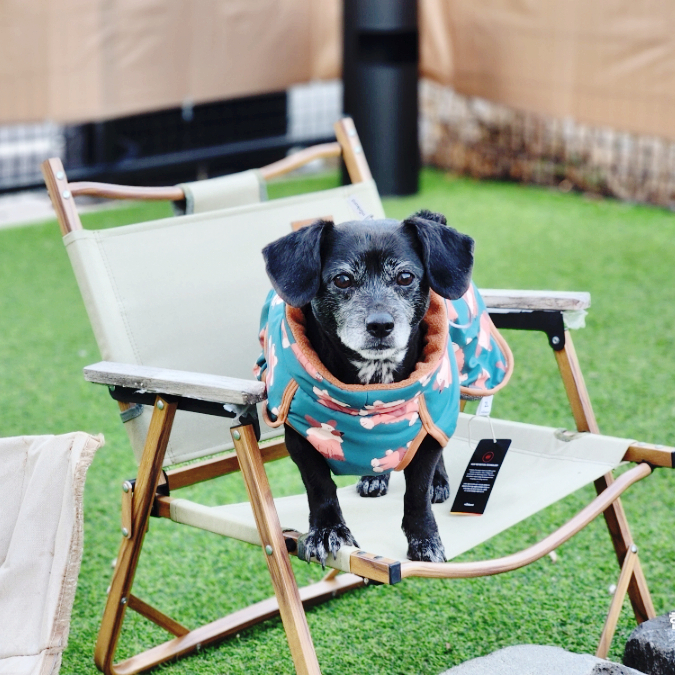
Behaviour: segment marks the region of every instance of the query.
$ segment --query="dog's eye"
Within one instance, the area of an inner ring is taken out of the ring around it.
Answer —
[[[346,289],[352,286],[353,280],[351,276],[345,273],[341,273],[334,277],[333,281],[336,286],[341,289]]]
[[[412,273],[404,271],[399,273],[396,278],[397,284],[403,286],[408,286],[413,282],[414,276]]]

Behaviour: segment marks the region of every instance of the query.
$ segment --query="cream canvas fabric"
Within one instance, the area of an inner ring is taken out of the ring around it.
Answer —
[[[261,307],[271,286],[265,272],[261,249],[268,243],[290,232],[293,221],[331,216],[337,223],[359,218],[354,203],[378,219],[385,215],[373,180],[330,190],[226,209],[98,231],[81,230],[66,235],[64,239],[103,360],[253,379],[252,369],[260,351],[258,336]],[[166,465],[215,453],[231,446],[228,420],[178,411],[167,453]],[[125,424],[138,460],[141,454],[151,412],[146,410],[143,415]]]
[[[266,200],[267,196],[266,183],[259,170],[254,169],[248,171],[226,175],[221,177],[187,183],[179,184],[185,194],[185,211],[187,215],[251,204]]]
[[[61,655],[67,644],[70,618],[81,560],[83,539],[82,520],[82,500],[86,473],[96,451],[103,443],[103,438],[78,432],[60,436],[29,436],[0,439],[0,493],[2,500],[0,511],[0,675],[44,675],[58,673],[61,661]]]
[[[479,440],[492,437],[490,425],[486,418],[461,413],[459,417],[457,429],[443,454],[450,481],[451,495],[449,501],[432,506],[449,560],[454,558],[595,480],[620,464],[631,440],[588,434],[562,433],[552,428],[493,419],[496,438],[511,438],[512,442],[490,497],[485,513],[481,516],[453,515],[450,510],[464,471]],[[405,482],[403,474],[394,472],[391,477],[387,496],[366,500],[357,494],[354,485],[338,490],[339,501],[346,521],[362,550],[401,561],[406,560],[407,543],[401,528]],[[253,543],[260,543],[250,505],[246,503],[209,508],[183,499],[175,499],[171,505],[171,517],[176,521]],[[274,500],[282,528],[308,532],[308,508],[306,494]],[[328,564],[349,572],[349,555],[356,549],[348,547],[341,551],[336,561]]]

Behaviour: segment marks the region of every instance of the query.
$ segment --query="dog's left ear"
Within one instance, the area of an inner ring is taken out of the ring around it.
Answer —
[[[470,284],[473,261],[473,239],[446,225],[446,220],[444,216],[426,211],[422,211],[404,220],[402,225],[412,231],[421,245],[423,260],[430,286],[437,293],[443,297],[452,300],[459,298],[466,292]]]
[[[316,295],[320,287],[321,258],[320,247],[324,232],[334,226],[333,221],[318,220],[308,227],[304,227],[285,236],[267,245],[262,252],[266,265],[266,271],[274,288],[282,299],[290,306],[299,308],[309,303]]]

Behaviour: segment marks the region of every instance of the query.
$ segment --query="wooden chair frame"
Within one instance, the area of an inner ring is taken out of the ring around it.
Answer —
[[[333,569],[321,581],[299,589],[292,572],[289,554],[297,552],[298,532],[282,532],[263,463],[288,455],[282,440],[259,445],[252,420],[244,414],[250,404],[265,397],[262,385],[219,377],[203,377],[195,374],[102,363],[84,370],[87,380],[116,386],[121,411],[139,402],[137,389],[145,390],[141,402],[153,405],[153,414],[135,484],[123,484],[123,536],[95,650],[95,664],[107,675],[131,675],[185,655],[271,617],[281,615],[297,673],[321,673],[303,609],[373,581],[392,584],[406,577],[462,578],[496,574],[512,570],[539,559],[571,537],[603,512],[620,567],[620,574],[596,655],[606,657],[626,592],[638,623],[654,617],[654,607],[619,495],[632,484],[650,474],[654,466],[673,467],[674,449],[642,443],[631,445],[623,459],[639,464],[615,480],[610,472],[595,482],[597,497],[573,519],[534,546],[502,559],[465,563],[395,562],[360,550],[351,555],[351,573],[339,574]],[[192,631],[132,594],[132,586],[150,516],[170,517],[171,490],[240,470],[243,475],[276,596]],[[240,419],[231,429],[235,452],[165,472],[161,469],[175,413],[187,400],[194,410],[195,398],[203,402],[206,414],[209,402],[240,405]],[[43,172],[63,235],[82,227],[73,198],[82,194],[119,199],[181,200],[185,197],[181,188],[145,188],[92,183],[69,183],[60,160],[51,158],[43,164]],[[260,170],[267,179],[283,174],[317,158],[342,156],[353,183],[372,178],[352,121],[346,117],[335,125],[337,142],[309,148]],[[578,430],[593,433],[599,431],[570,334],[566,331],[550,339]],[[126,610],[133,609],[176,637],[117,664],[114,659]],[[568,299],[552,298],[547,300],[510,294],[508,298],[485,296],[487,306],[535,309],[562,317],[560,310],[573,307]],[[504,314],[494,314],[495,322]]]

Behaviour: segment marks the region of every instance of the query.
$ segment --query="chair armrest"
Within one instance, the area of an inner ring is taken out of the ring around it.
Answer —
[[[624,461],[637,462],[645,461],[653,466],[668,468],[675,468],[675,448],[672,447],[641,442],[634,442],[628,449],[623,458]]]
[[[591,303],[590,293],[586,292],[540,291],[524,290],[479,289],[487,308],[494,309],[539,310],[573,311],[587,309]]]
[[[266,399],[265,386],[261,382],[208,374],[110,362],[100,362],[84,368],[84,379],[90,382],[112,386],[118,386],[154,394],[163,394],[222,404],[251,405]]]

